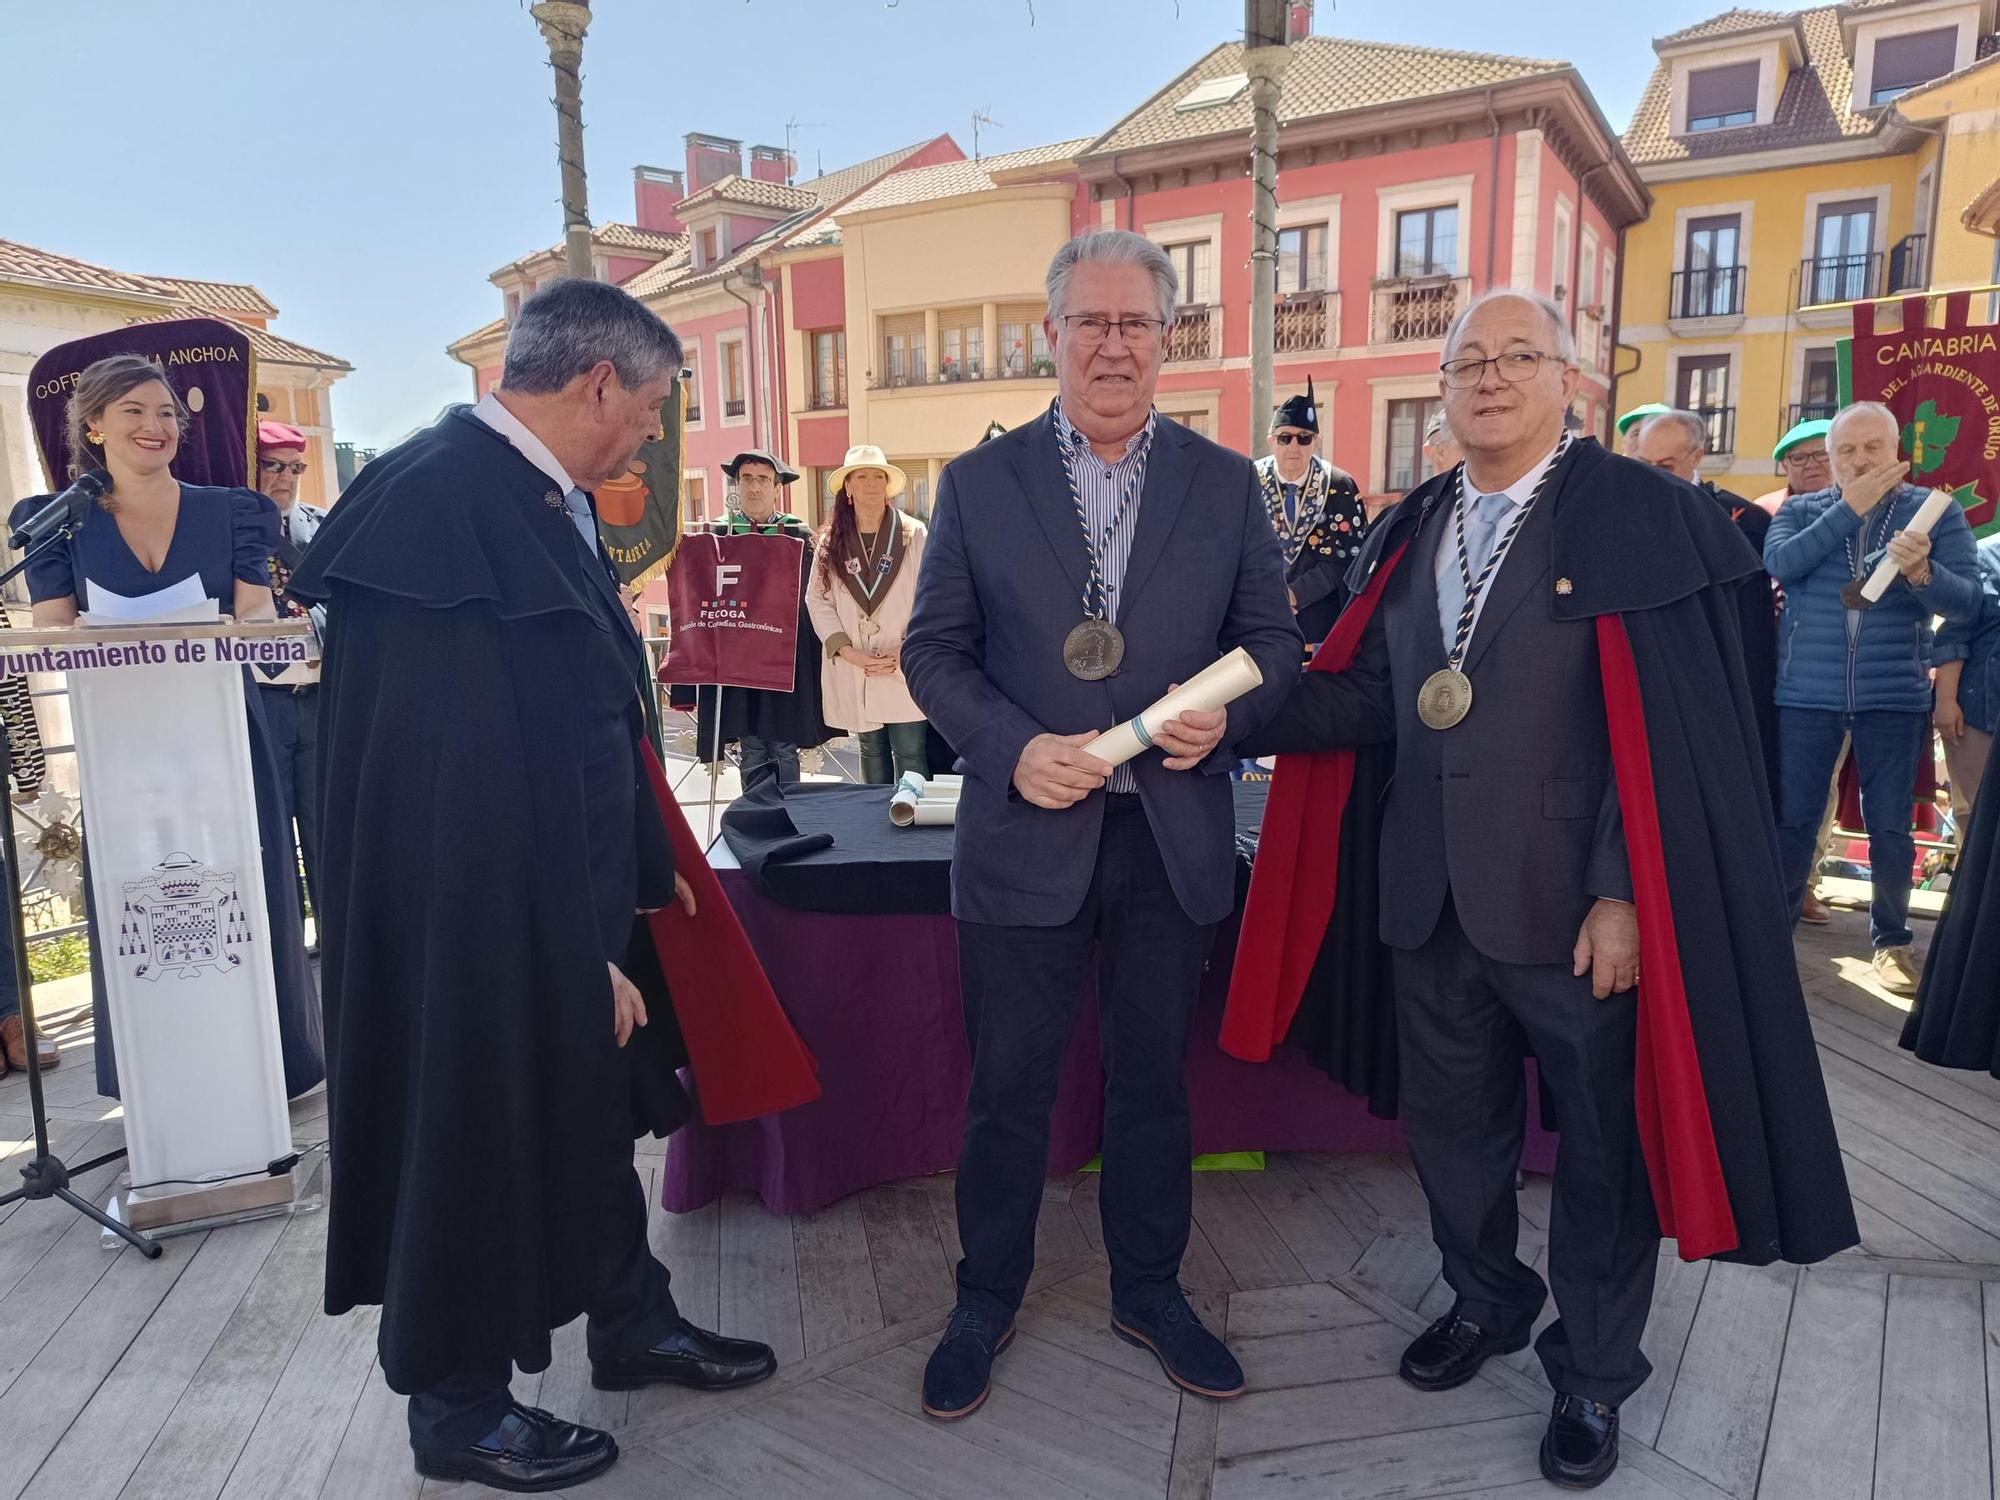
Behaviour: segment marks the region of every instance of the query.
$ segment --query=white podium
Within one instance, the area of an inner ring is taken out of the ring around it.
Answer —
[[[244,664],[305,659],[305,623],[144,624],[16,630],[0,641],[0,672],[66,672],[78,758],[96,925],[91,938],[102,968],[115,1045],[131,1175],[113,1212],[142,1231],[276,1209],[294,1197],[293,1175],[269,1170],[293,1151],[279,1038],[275,978],[242,678]]]

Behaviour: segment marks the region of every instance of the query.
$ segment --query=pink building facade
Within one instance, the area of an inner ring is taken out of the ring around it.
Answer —
[[[1443,332],[1458,308],[1487,287],[1529,287],[1556,300],[1576,337],[1584,375],[1573,409],[1588,433],[1607,434],[1622,229],[1645,216],[1648,196],[1582,81],[1569,66],[1307,36],[1295,45],[1282,96],[1278,198],[1279,278],[1274,394],[1280,401],[1312,379],[1322,412],[1322,454],[1353,474],[1367,496],[1399,495],[1425,477],[1420,435],[1435,406]],[[1160,386],[1160,409],[1244,451],[1267,415],[1249,411],[1252,194],[1248,173],[1249,92],[1240,45],[1220,47],[1102,136],[1080,160],[1099,222],[1134,229],[1167,248],[1182,277],[1182,304]]]

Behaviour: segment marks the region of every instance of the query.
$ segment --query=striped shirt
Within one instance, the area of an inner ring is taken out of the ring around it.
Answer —
[[[1105,529],[1111,526],[1130,486],[1142,491],[1157,417],[1154,413],[1128,443],[1124,454],[1116,463],[1107,464],[1093,451],[1088,440],[1071,424],[1058,399],[1053,408],[1058,438],[1073,455],[1072,471],[1078,498],[1091,527],[1091,543],[1104,537]],[[1137,496],[1116,527],[1098,560],[1106,592],[1105,604],[1109,620],[1118,621],[1120,593],[1143,500]],[[1129,763],[1113,770],[1108,790],[1118,793],[1137,793],[1136,774]],[[1079,526],[1078,545],[1089,548]],[[1080,614],[1085,602],[1079,597]]]

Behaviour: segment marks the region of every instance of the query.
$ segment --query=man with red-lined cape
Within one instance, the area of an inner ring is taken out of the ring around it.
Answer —
[[[1524,1052],[1534,1055],[1561,1132],[1551,1219],[1549,1276],[1559,1315],[1536,1343],[1556,1398],[1540,1453],[1543,1475],[1566,1488],[1598,1485],[1617,1465],[1618,1410],[1650,1373],[1641,1348],[1663,1230],[1687,1257],[1817,1262],[1858,1239],[1793,955],[1765,778],[1741,774],[1760,754],[1734,592],[1760,563],[1726,513],[1683,485],[1563,431],[1580,374],[1564,317],[1543,298],[1503,289],[1474,300],[1448,331],[1440,387],[1465,462],[1424,485],[1380,521],[1354,568],[1355,601],[1252,752],[1279,753],[1222,1034],[1225,1050],[1256,1061],[1305,1026],[1341,1082],[1383,1101],[1382,1069],[1400,1064],[1400,1111],[1455,1304],[1406,1350],[1401,1377],[1423,1391],[1462,1385],[1489,1356],[1525,1348],[1547,1290],[1517,1253],[1514,1183],[1525,1122]]]
[[[380,1303],[379,1363],[390,1388],[409,1396],[410,1439],[420,1474],[526,1492],[580,1483],[616,1461],[612,1435],[513,1401],[510,1377],[550,1365],[550,1330],[584,1313],[592,1384],[611,1391],[664,1382],[713,1391],[765,1379],[776,1364],[767,1345],[710,1334],[683,1318],[647,1238],[648,1205],[632,1160],[635,1135],[669,1133],[691,1113],[676,1070],[688,1065],[706,1119],[742,1118],[795,1105],[818,1093],[811,1067],[667,790],[645,735],[646,660],[600,538],[591,488],[627,471],[681,370],[681,342],[654,314],[616,287],[569,279],[545,287],[514,316],[500,387],[373,461],[333,509],[290,581],[294,598],[330,606],[321,694],[322,930],[332,1155],[325,1302],[329,1314]]]

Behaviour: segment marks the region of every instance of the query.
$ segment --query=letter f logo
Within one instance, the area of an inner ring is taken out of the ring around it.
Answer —
[[[717,564],[715,572],[715,588],[718,597],[725,596],[733,589],[741,572],[741,566],[734,564]]]

